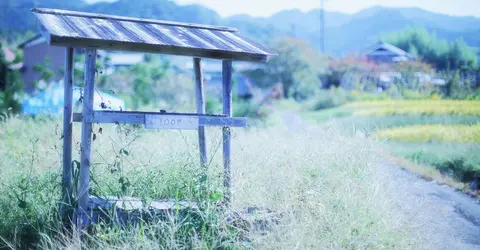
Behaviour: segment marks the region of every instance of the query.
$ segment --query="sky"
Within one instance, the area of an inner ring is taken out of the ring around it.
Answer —
[[[336,11],[344,13],[354,13],[364,9],[378,5],[390,7],[417,7],[431,11],[446,14],[460,16],[473,16],[480,17],[480,0],[325,0],[325,9],[332,11]],[[307,11],[320,7],[320,0],[174,0],[180,4],[200,4],[208,7],[218,12],[220,15],[225,17],[237,14],[247,14],[252,16],[265,17],[270,16],[275,13],[283,10],[294,9],[299,9],[303,11]],[[86,0],[88,2],[111,1],[113,0]]]

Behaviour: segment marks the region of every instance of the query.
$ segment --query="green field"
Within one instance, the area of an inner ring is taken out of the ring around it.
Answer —
[[[415,163],[436,168],[443,173],[459,181],[468,182],[480,177],[480,126],[480,101],[430,100],[385,100],[383,101],[368,101],[351,103],[335,108],[313,112],[307,112],[303,114],[304,118],[316,122],[333,124],[351,134],[363,134],[381,141],[388,150]]]
[[[321,132],[290,133],[282,127],[239,129],[234,130],[233,149],[233,211],[252,206],[264,207],[283,214],[278,223],[271,224],[267,233],[234,226],[226,222],[231,210],[217,203],[222,198],[221,129],[208,129],[210,163],[208,169],[200,168],[196,132],[151,131],[131,126],[102,126],[94,125],[95,139],[93,143],[91,176],[92,182],[91,193],[96,195],[135,196],[146,201],[165,198],[197,201],[200,207],[193,215],[174,214],[167,220],[126,227],[108,226],[97,227],[81,242],[78,236],[68,236],[61,230],[58,215],[61,173],[61,121],[56,119],[11,117],[0,123],[0,247],[5,244],[13,248],[29,248],[106,249],[114,248],[137,249],[303,249],[322,247],[348,249],[405,249],[417,244],[411,227],[403,226],[409,224],[395,205],[395,195],[375,180],[378,172],[376,143],[364,138],[343,136],[333,127],[323,127]],[[75,124],[74,145],[74,160],[79,158],[79,126]]]

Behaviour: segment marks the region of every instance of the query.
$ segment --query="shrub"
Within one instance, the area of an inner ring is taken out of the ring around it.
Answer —
[[[318,93],[312,101],[314,102],[311,109],[314,110],[319,110],[331,108],[340,106],[350,102],[369,100],[386,100],[391,99],[387,94],[383,93],[373,93],[363,92],[355,90],[348,91],[340,87],[338,88],[333,87],[328,90],[323,90],[318,92]]]
[[[336,107],[342,105],[347,102],[347,98],[345,94],[344,94],[342,90],[337,91],[337,89],[333,88],[329,89],[331,90],[323,90],[318,93],[315,97],[315,102],[312,108],[314,110],[319,110],[331,108]]]
[[[209,114],[221,114],[222,112],[222,106],[221,102],[216,99],[212,97],[207,97],[206,104],[205,102],[206,113]]]
[[[246,117],[259,118],[263,118],[267,116],[269,112],[265,112],[265,109],[262,109],[262,107],[252,101],[248,100],[237,100],[233,105],[233,110],[232,115],[235,117]]]

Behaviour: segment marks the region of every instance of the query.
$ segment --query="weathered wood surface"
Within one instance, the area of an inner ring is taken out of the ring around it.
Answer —
[[[51,46],[63,46],[83,48],[93,48],[109,50],[117,50],[147,52],[219,59],[225,59],[249,61],[265,61],[276,53],[241,36],[235,29],[220,27],[210,27],[202,25],[175,23],[162,23],[162,21],[135,19],[123,17],[102,15],[93,13],[86,13],[47,9],[33,9],[43,35]]]
[[[200,24],[187,23],[170,21],[160,20],[142,18],[124,17],[126,16],[109,15],[94,13],[90,13],[74,11],[66,10],[53,9],[43,8],[34,8],[32,11],[36,13],[48,14],[57,15],[66,15],[78,17],[87,17],[101,19],[114,19],[117,21],[128,21],[142,23],[151,23],[165,25],[182,27],[191,28],[198,28],[216,30],[223,31],[238,32],[239,30],[235,28],[219,26]]]
[[[170,55],[187,56],[203,58],[218,59],[252,62],[268,62],[269,56],[246,53],[205,49],[178,47],[160,47],[157,45],[150,45],[141,43],[137,44],[126,42],[111,42],[107,41],[82,38],[77,39],[75,38],[56,36],[47,33],[46,37],[47,41],[50,41],[49,45],[53,46],[81,48],[86,46],[104,50],[119,51],[126,51],[137,52],[152,53]]]
[[[142,199],[135,197],[121,197],[121,198],[110,196],[102,197],[90,196],[89,205],[89,212],[90,212],[93,224],[100,222],[107,222],[109,221],[121,225],[133,224],[147,221],[153,219],[161,219],[165,220],[169,218],[173,215],[180,215],[184,212],[192,214],[199,211],[196,202],[169,199],[161,200],[155,200],[147,204]]]
[[[197,114],[205,114],[206,110],[205,103],[203,83],[203,74],[201,64],[201,58],[193,58],[195,77],[196,101],[196,108]],[[202,166],[206,166],[207,162],[207,154],[206,141],[205,126],[198,126],[198,138],[199,144],[200,158]]]
[[[62,183],[62,202],[60,212],[62,219],[68,224],[71,219],[71,204],[73,204],[72,197],[72,125],[73,121],[72,112],[73,84],[73,56],[74,52],[73,48],[66,48],[65,55],[64,91],[64,99],[63,122],[63,160]]]
[[[231,195],[230,191],[231,187],[231,131],[229,126],[223,126],[223,154],[224,176],[225,198],[228,205],[231,201]],[[223,80],[223,114],[227,117],[232,117],[232,108],[231,110],[232,102],[232,60],[224,60],[222,64]]]
[[[194,113],[167,113],[145,112],[137,112],[115,111],[94,111],[92,115],[86,117],[86,121],[93,123],[104,123],[127,124],[146,124],[146,115],[154,116],[159,118],[166,117],[176,117],[174,116],[182,117],[187,116],[194,117],[198,118],[198,126],[216,126],[245,127],[247,124],[247,119],[242,117],[226,117],[222,115],[192,114]],[[78,113],[74,113],[73,118],[74,122],[82,122],[83,118],[83,114]]]
[[[90,172],[91,156],[92,132],[92,123],[87,119],[82,120],[81,143],[81,157],[80,166],[78,198],[77,219],[77,228],[82,229],[86,227],[90,224],[90,220],[88,212]],[[85,74],[85,81],[83,93],[83,106],[82,113],[83,117],[91,117],[93,113],[94,90],[94,86],[96,70],[96,49],[86,49]]]
[[[166,129],[189,130],[198,130],[200,126],[199,125],[199,121],[198,117],[192,116],[170,115],[164,115],[160,116],[147,114],[145,117],[145,128],[150,129]]]

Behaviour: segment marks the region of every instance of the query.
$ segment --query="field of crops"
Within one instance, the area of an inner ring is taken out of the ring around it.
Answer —
[[[316,112],[305,113],[305,118],[319,122],[330,122],[354,135],[360,133],[380,139],[390,151],[415,163],[432,167],[462,182],[470,182],[480,177],[480,136],[480,101],[446,100],[383,100],[379,101],[366,101],[350,103],[339,107]]]
[[[480,143],[480,125],[469,126],[467,125],[415,125],[413,126],[399,127],[388,129],[383,129],[376,132],[375,134],[381,139],[391,140],[405,142],[452,142],[475,143]]]

